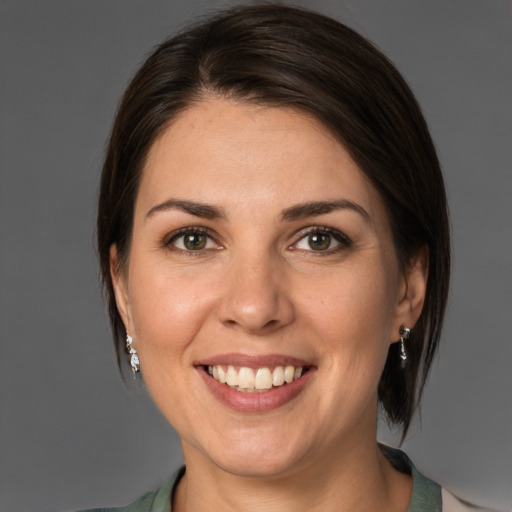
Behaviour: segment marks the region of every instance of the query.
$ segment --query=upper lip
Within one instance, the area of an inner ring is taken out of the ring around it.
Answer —
[[[228,354],[221,354],[209,357],[203,360],[198,361],[194,366],[204,366],[227,365],[256,368],[282,366],[292,366],[297,367],[312,366],[312,363],[293,356],[278,354],[256,355],[252,355],[237,353],[230,353]]]

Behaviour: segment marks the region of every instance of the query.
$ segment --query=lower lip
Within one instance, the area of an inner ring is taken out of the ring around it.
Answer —
[[[250,413],[271,411],[291,401],[302,391],[313,375],[315,368],[311,368],[301,377],[294,381],[272,389],[268,391],[249,393],[238,391],[228,386],[217,381],[210,376],[202,366],[196,368],[210,390],[218,400],[237,411]]]

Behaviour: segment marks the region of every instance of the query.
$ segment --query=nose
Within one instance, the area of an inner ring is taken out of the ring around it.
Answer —
[[[226,272],[224,292],[219,309],[219,319],[225,325],[232,328],[237,328],[251,334],[262,335],[273,332],[293,322],[295,315],[293,303],[290,297],[290,291],[287,285],[285,273],[270,257],[254,258],[241,258],[234,262]]]

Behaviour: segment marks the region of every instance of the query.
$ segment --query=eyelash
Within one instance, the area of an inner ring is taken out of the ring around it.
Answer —
[[[289,249],[296,250],[304,250],[315,255],[315,256],[330,255],[340,252],[351,247],[352,243],[351,239],[341,232],[332,228],[316,226],[307,228],[301,231],[298,240],[291,245]],[[327,247],[329,248],[323,250],[303,249],[298,248],[299,243],[306,240],[313,235],[323,235],[328,236],[338,244],[338,245],[333,248]]]
[[[206,239],[206,244],[213,242],[218,250],[223,247],[217,242],[216,242],[210,231],[200,227],[188,227],[179,230],[173,234],[164,241],[164,245],[170,250],[186,254],[192,256],[204,254],[207,251],[213,249],[209,247],[196,250],[192,250],[184,248],[177,247],[176,243],[179,239],[183,239],[181,244],[184,244],[184,238],[188,235],[195,235],[204,236]]]
[[[332,228],[316,226],[303,229],[298,234],[301,236],[288,248],[292,250],[302,250],[319,256],[324,255],[330,255],[344,250],[351,247],[352,241],[345,235],[339,231]],[[170,250],[186,254],[190,256],[200,255],[212,249],[210,246],[195,250],[177,247],[176,243],[179,239],[183,239],[182,243],[184,246],[184,238],[188,235],[197,235],[206,237],[205,245],[212,242],[216,245],[216,249],[223,249],[222,245],[215,240],[210,231],[200,227],[189,227],[178,230],[164,241],[164,245]],[[325,249],[318,250],[310,249],[302,249],[298,247],[299,243],[314,235],[324,235],[329,237],[339,244],[333,248],[329,247]]]

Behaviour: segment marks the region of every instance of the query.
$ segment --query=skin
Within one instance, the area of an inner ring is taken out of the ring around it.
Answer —
[[[413,327],[422,310],[426,283],[425,258],[420,255],[401,272],[393,245],[388,215],[380,197],[345,149],[317,119],[291,109],[260,107],[217,98],[206,98],[178,116],[152,146],[147,159],[135,207],[133,237],[127,265],[117,274],[117,253],[114,245],[110,252],[117,304],[128,332],[133,336],[147,387],[158,407],[181,436],[187,472],[177,489],[173,510],[352,510],[406,510],[411,494],[411,478],[393,470],[376,445],[377,387],[390,344],[398,341],[400,325]],[[315,370],[296,398],[268,412],[239,412],[221,402],[210,392],[197,368],[198,361],[228,353],[251,355],[281,354],[306,360]],[[304,203],[341,200],[356,205],[290,219],[283,216],[283,211]],[[178,207],[162,207],[169,199],[213,205],[223,216],[206,218],[203,211],[193,214]],[[204,250],[188,250],[178,230],[197,227],[207,232]],[[327,249],[314,251],[309,242],[319,228],[333,230],[327,234]]]

